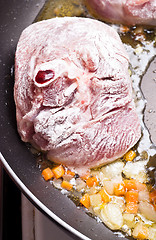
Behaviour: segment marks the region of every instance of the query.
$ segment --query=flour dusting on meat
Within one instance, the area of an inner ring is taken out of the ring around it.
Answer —
[[[128,25],[143,24],[156,26],[156,0],[86,0],[87,6],[99,17],[110,22],[121,23],[125,25],[130,24]]]
[[[33,24],[24,30],[19,40],[16,52],[15,67],[15,84],[14,93],[16,106],[18,131],[23,141],[29,142],[42,151],[46,151],[49,159],[68,166],[77,168],[86,167],[95,167],[112,161],[120,157],[124,154],[137,142],[140,137],[140,125],[132,97],[132,91],[131,82],[128,72],[128,58],[123,46],[117,33],[110,27],[96,20],[72,17],[66,17],[47,20]]]

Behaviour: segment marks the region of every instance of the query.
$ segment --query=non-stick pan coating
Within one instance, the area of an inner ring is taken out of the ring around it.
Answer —
[[[92,239],[101,240],[105,239],[110,240],[121,239],[123,240],[128,238],[119,237],[101,223],[97,223],[95,219],[91,217],[82,210],[78,209],[75,204],[58,190],[54,188],[51,184],[46,182],[42,179],[40,170],[36,165],[36,160],[26,146],[21,140],[17,132],[15,113],[15,108],[13,96],[14,77],[13,73],[15,49],[20,35],[23,29],[33,22],[44,3],[44,0],[4,0],[0,1],[0,42],[1,40],[0,49],[0,108],[0,141],[1,159],[8,173],[26,196],[42,211],[51,218],[53,218],[66,228],[80,237],[84,239]]]

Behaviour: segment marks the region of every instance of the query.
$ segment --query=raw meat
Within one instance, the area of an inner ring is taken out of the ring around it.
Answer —
[[[130,25],[141,24],[152,25],[156,26],[156,0],[86,0],[87,5],[94,13],[95,14],[100,17],[104,20],[111,22],[120,23]]]
[[[23,31],[17,46],[15,62],[15,81],[14,94],[16,106],[18,131],[23,141],[29,142],[39,149],[46,152],[49,159],[66,165],[70,167],[81,168],[86,168],[95,167],[112,161],[120,157],[136,143],[140,137],[140,126],[138,118],[132,98],[132,89],[128,71],[128,58],[120,39],[118,35],[114,29],[99,21],[90,19],[64,17],[47,20],[33,24]]]

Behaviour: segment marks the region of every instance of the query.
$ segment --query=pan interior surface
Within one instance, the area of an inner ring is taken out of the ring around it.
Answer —
[[[0,94],[1,92],[0,105],[1,114],[0,119],[0,139],[1,153],[0,157],[6,169],[12,178],[20,188],[23,193],[42,211],[50,217],[54,219],[66,228],[78,236],[83,239],[92,239],[101,240],[105,238],[108,240],[123,239],[121,240],[128,239],[119,232],[114,232],[105,227],[103,223],[95,221],[97,220],[91,217],[82,209],[77,208],[75,204],[67,197],[62,194],[59,190],[54,188],[51,184],[46,182],[42,179],[40,169],[36,163],[36,159],[21,140],[17,132],[15,107],[13,98],[14,76],[14,58],[16,46],[22,30],[29,25],[36,19],[38,21],[46,18],[45,14],[47,13],[46,9],[50,2],[46,4],[42,11],[41,10],[45,2],[44,0],[37,0],[26,1],[14,0],[16,1],[6,0],[4,4],[3,0],[0,4],[1,8],[1,41],[1,53],[0,64],[1,72],[0,70],[1,79]],[[152,49],[151,54],[148,58],[142,69],[140,75],[145,71],[148,62],[154,54]],[[88,17],[87,13],[83,12],[80,5],[78,16]],[[126,41],[126,35],[123,35],[121,40]],[[47,18],[56,16],[47,15]],[[150,72],[147,78],[151,77]],[[127,45],[127,49],[129,50],[129,45]],[[146,80],[146,74],[143,79]],[[135,67],[135,63],[134,65],[131,67]]]
[[[45,2],[43,0],[23,1],[16,0],[14,1],[7,0],[0,3],[1,9],[1,58],[0,64],[1,72],[0,70],[1,79],[0,94],[1,92],[0,105],[1,114],[0,119],[0,139],[1,153],[0,158],[5,168],[15,183],[19,186],[21,190],[28,198],[37,207],[51,218],[52,217],[66,228],[83,239],[91,239],[102,240],[104,235],[109,240],[116,239],[120,239],[101,223],[97,223],[95,219],[91,217],[82,210],[78,209],[75,204],[58,190],[53,187],[50,183],[46,183],[41,177],[41,173],[32,154],[21,140],[17,132],[16,121],[15,108],[13,96],[14,78],[14,59],[16,46],[22,30],[33,22]]]

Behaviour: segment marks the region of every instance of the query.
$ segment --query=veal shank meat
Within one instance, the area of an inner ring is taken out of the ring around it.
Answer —
[[[133,25],[138,24],[151,25],[156,26],[156,0],[86,0],[87,5],[92,12],[102,19],[110,22],[121,23],[127,25]]]
[[[128,58],[123,46],[118,35],[114,29],[99,21],[90,19],[65,17],[42,21],[31,25],[23,31],[17,46],[15,62],[15,81],[14,94],[16,106],[17,124],[19,133],[23,141],[29,142],[38,149],[46,152],[49,159],[72,168],[89,168],[99,166],[110,162],[120,157],[124,154],[137,142],[140,137],[140,125],[132,97],[132,89],[128,71]]]

